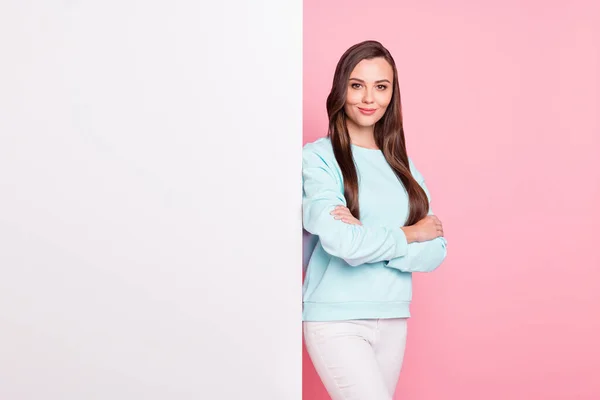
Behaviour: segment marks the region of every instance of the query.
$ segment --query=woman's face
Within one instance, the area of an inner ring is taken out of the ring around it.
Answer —
[[[391,100],[393,92],[393,70],[390,64],[383,58],[376,58],[368,60],[366,59],[359,62],[350,75],[348,85],[346,101],[344,109],[350,123],[360,127],[371,127],[382,118]]]

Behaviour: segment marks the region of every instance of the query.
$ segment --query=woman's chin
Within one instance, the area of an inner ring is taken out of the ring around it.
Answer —
[[[359,115],[361,116],[356,116],[355,120],[353,121],[358,127],[362,128],[366,128],[373,127],[381,117],[379,116],[374,116],[376,115],[371,116]]]

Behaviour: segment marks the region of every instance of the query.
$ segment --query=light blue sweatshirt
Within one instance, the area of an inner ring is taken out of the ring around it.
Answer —
[[[330,140],[325,137],[303,146],[303,228],[318,239],[308,263],[303,288],[303,321],[328,321],[358,319],[397,318],[411,317],[409,308],[412,297],[412,272],[429,272],[435,270],[446,257],[446,240],[442,236],[431,241],[408,243],[401,227],[405,225],[409,210],[408,195],[403,185],[385,159],[382,152],[351,145],[359,180],[359,201],[361,226],[347,224],[334,218],[330,213],[337,205],[346,205],[342,174],[335,158]],[[430,198],[430,194],[420,173],[409,159],[411,172]]]

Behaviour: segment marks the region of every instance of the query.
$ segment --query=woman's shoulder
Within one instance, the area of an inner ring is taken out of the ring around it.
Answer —
[[[328,164],[330,164],[335,158],[331,142],[328,137],[323,137],[315,140],[311,142],[307,143],[303,146],[303,159],[307,162],[315,161],[320,160]]]
[[[328,137],[322,137],[310,142],[306,143],[303,148],[303,153],[311,153],[309,152],[320,154],[333,154],[333,150],[332,146],[331,141]]]
[[[331,141],[328,137],[323,137],[305,144],[303,148],[302,159],[303,169],[319,168],[327,171],[336,176],[340,176],[341,174],[333,149]]]
[[[417,168],[412,158],[410,156],[408,157],[409,167],[411,173],[417,182],[421,183],[424,179],[424,178],[421,173]]]

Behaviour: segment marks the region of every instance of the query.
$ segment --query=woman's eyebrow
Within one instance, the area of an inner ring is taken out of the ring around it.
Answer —
[[[375,81],[375,83],[382,83],[386,82],[390,84],[392,83],[387,79],[383,79]],[[361,79],[357,78],[350,78],[350,80],[354,80],[359,82],[361,83],[365,83],[365,81]]]

